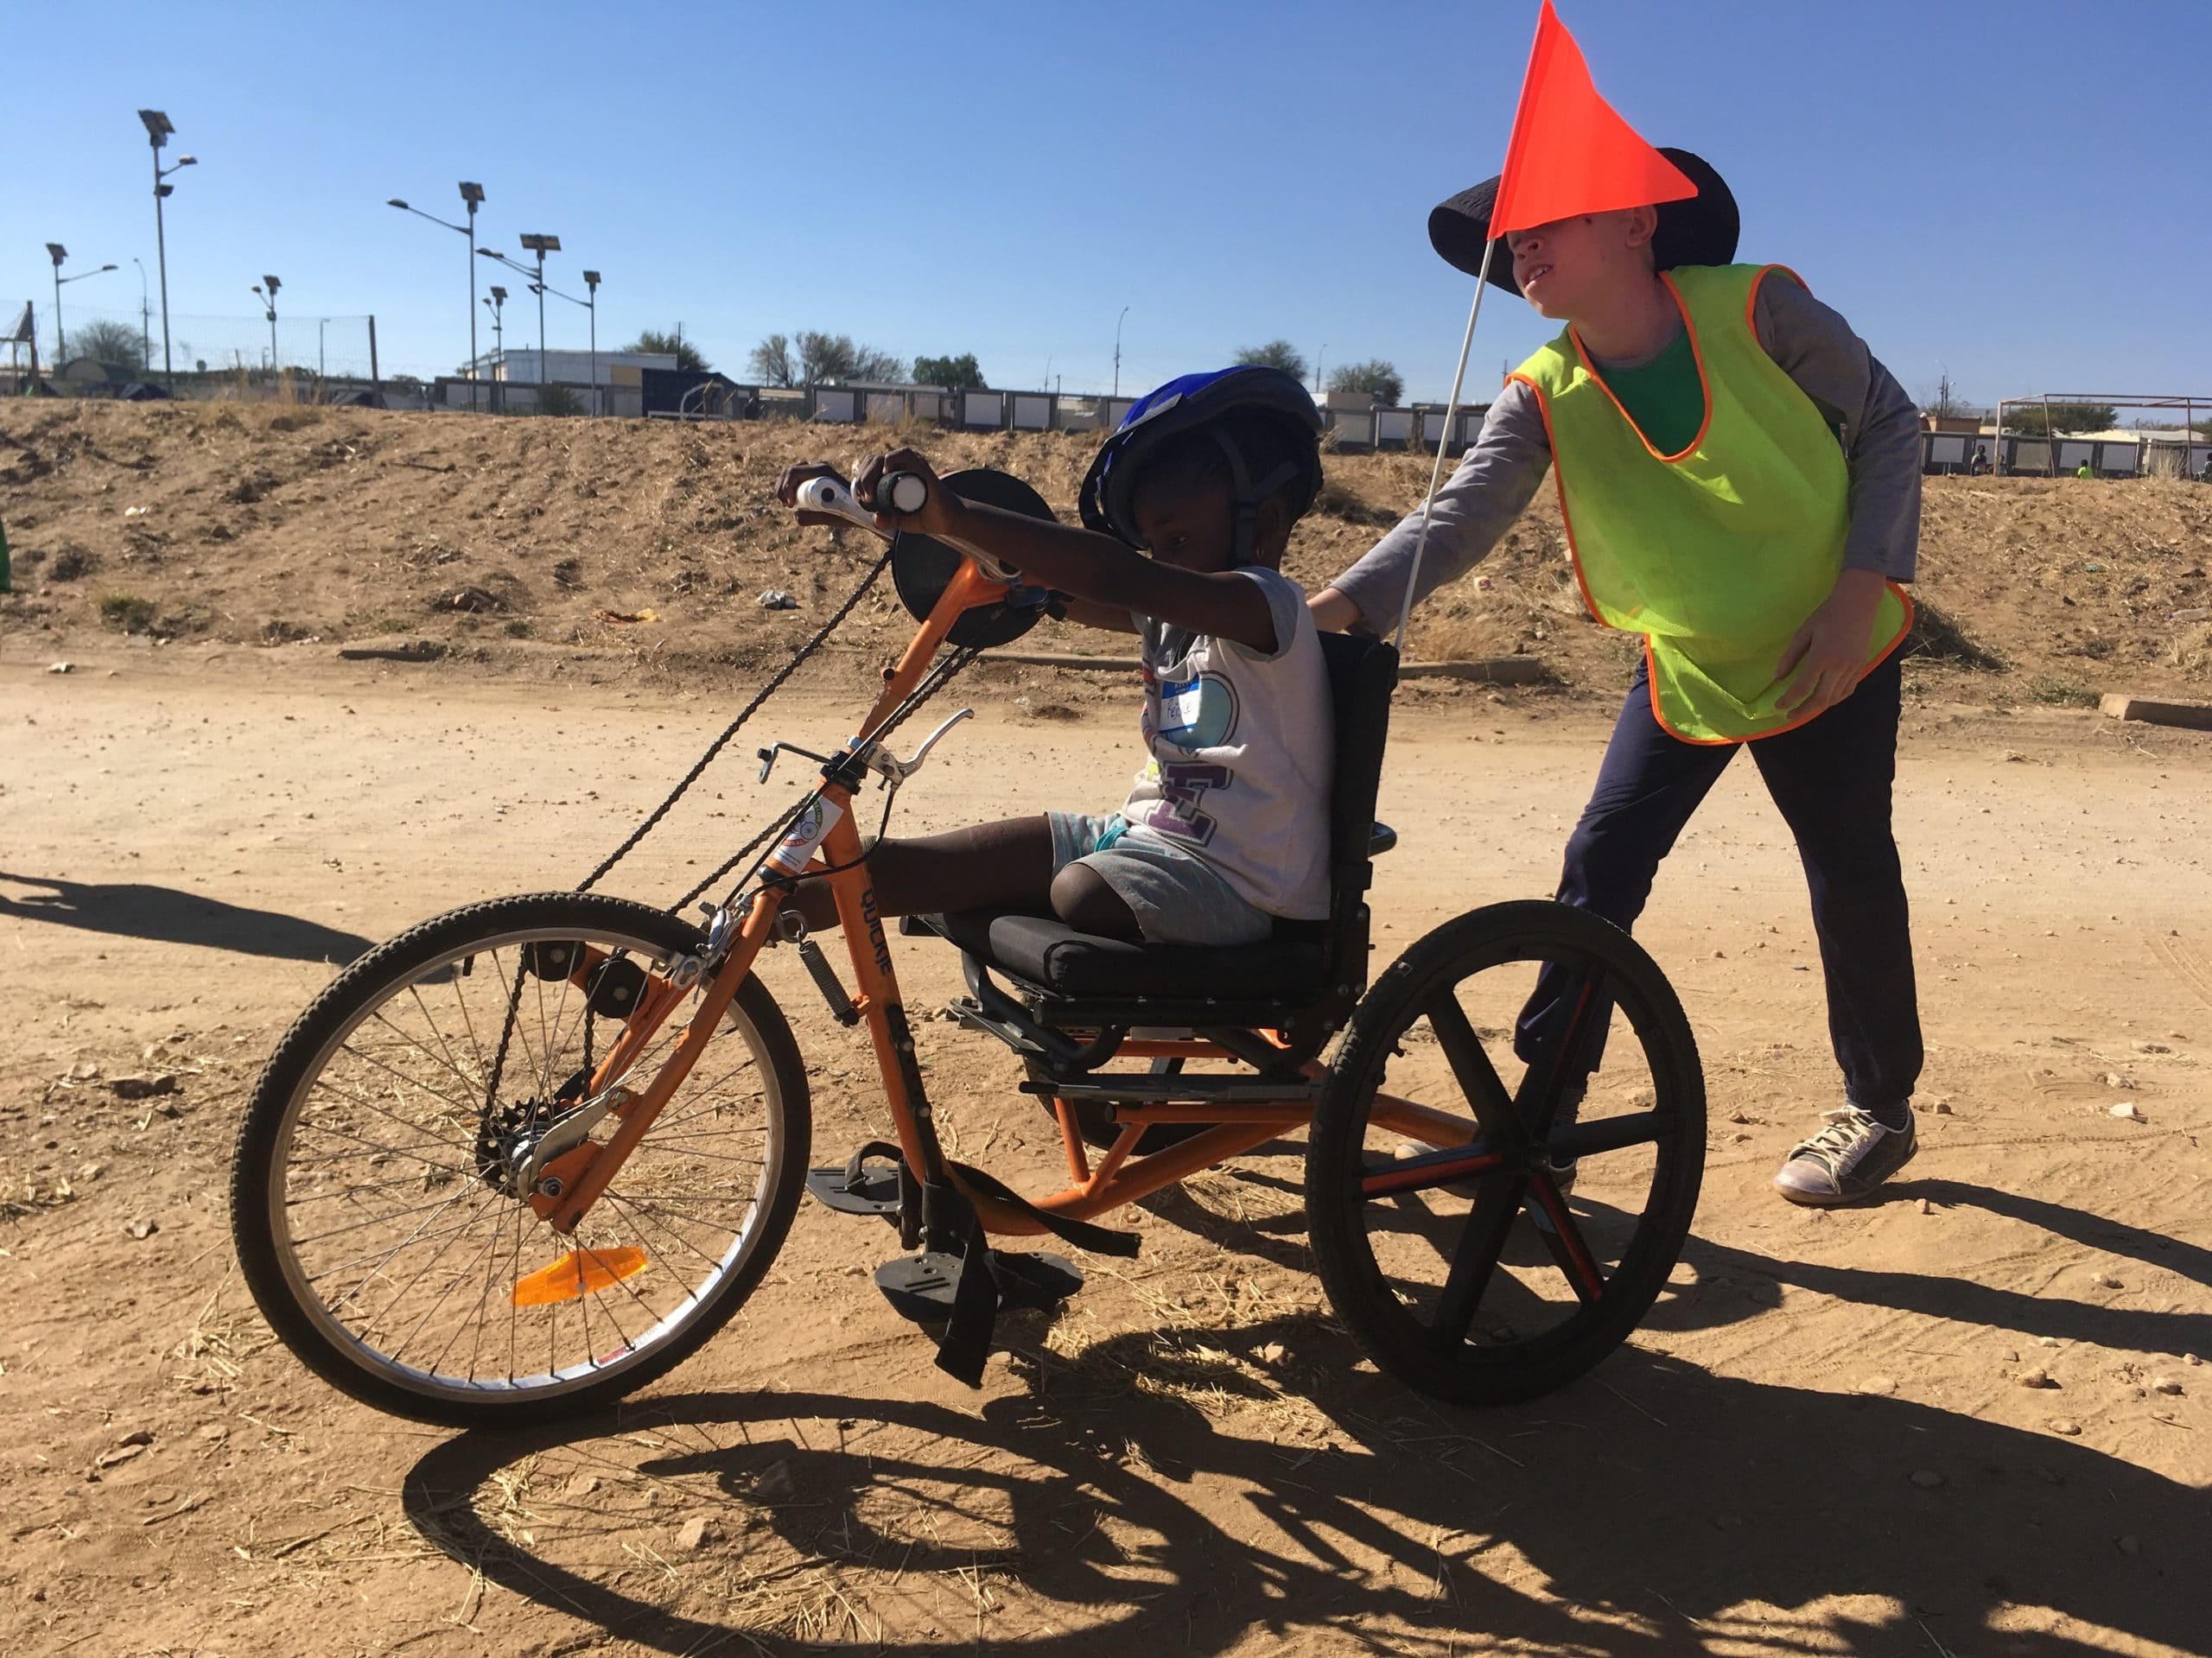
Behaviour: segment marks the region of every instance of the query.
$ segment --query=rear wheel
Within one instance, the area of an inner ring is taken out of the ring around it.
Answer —
[[[662,981],[702,947],[697,930],[663,911],[597,894],[556,893],[497,899],[431,919],[364,956],[333,981],[280,1042],[248,1103],[233,1173],[232,1227],[247,1282],[276,1333],[309,1369],[359,1401],[401,1415],[462,1426],[530,1422],[606,1404],[668,1370],[713,1336],[756,1286],[787,1231],[802,1189],[810,1131],[807,1080],[788,1026],[765,986],[747,976],[717,1032],[572,1237],[554,1233],[527,1201],[590,1154],[563,1142],[604,1142],[620,1124],[618,1085],[642,1093],[680,1040],[703,989],[695,983],[620,1076],[590,1085],[650,983]]]
[[[1463,1403],[1502,1403],[1542,1394],[1590,1369],[1630,1334],[1662,1289],[1688,1232],[1702,1176],[1706,1098],[1694,1037],[1664,975],[1630,936],[1584,911],[1549,902],[1497,905],[1454,919],[1421,939],[1382,975],[1357,1010],[1324,1089],[1308,1150],[1306,1204],[1319,1271],[1338,1316],[1380,1369],[1423,1392]],[[1528,1017],[1533,997],[1551,1009],[1540,1020]]]

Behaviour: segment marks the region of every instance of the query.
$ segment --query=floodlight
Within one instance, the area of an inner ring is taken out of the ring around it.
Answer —
[[[487,248],[480,247],[476,251],[479,257],[491,257],[496,260],[504,260],[505,256],[499,251]]]
[[[494,285],[490,288],[489,291],[493,300],[503,304],[507,296],[507,291],[503,286]]]
[[[281,286],[280,279],[276,276],[272,275],[264,275],[263,279],[272,296]]]
[[[67,250],[63,245],[57,243],[48,243],[46,246],[54,264],[58,268],[63,262],[67,256]]]
[[[582,274],[588,289],[594,289],[601,283],[601,278],[600,272],[587,270]]]
[[[175,128],[164,112],[152,110],[140,110],[138,115],[149,133],[150,142],[155,148],[162,148],[167,137],[174,134]]]
[[[411,211],[409,203],[401,198],[388,199],[388,205],[398,209]]]
[[[178,158],[175,166],[181,168],[197,164],[196,156],[186,155]]]
[[[111,271],[119,268],[117,264],[111,263],[104,264],[98,269],[101,271]]]
[[[485,194],[482,185],[470,181],[461,181],[458,187],[462,200],[472,206],[484,201]]]

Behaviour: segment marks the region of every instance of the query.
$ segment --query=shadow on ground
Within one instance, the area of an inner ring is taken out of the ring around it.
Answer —
[[[0,892],[0,918],[43,922],[99,933],[200,946],[241,954],[343,965],[371,948],[372,940],[292,916],[233,905],[219,899],[157,886],[131,883],[93,884],[0,872],[0,880],[33,890],[17,896]]]
[[[2116,1636],[2198,1650],[2206,1631],[2191,1557],[2201,1536],[2203,1493],[2077,1444],[1900,1401],[1760,1385],[1637,1353],[1534,1405],[1477,1413],[1442,1410],[1355,1368],[1350,1344],[1318,1320],[1294,1319],[1220,1331],[1124,1333],[1068,1359],[1032,1350],[1010,1361],[1025,1385],[981,1407],[827,1393],[710,1394],[646,1400],[612,1420],[527,1436],[463,1435],[425,1455],[405,1481],[404,1508],[426,1540],[516,1593],[659,1653],[803,1649],[830,1638],[930,1653],[988,1648],[1013,1654],[1224,1651],[1254,1639],[1299,1650],[1358,1646],[1437,1654],[1499,1642],[1613,1655],[1681,1652],[1719,1640],[1861,1655],[1928,1649],[2071,1658],[2107,1649]],[[1833,1597],[1884,1597],[1888,1611],[1863,1623],[1823,1610],[1790,1628],[1788,1612]],[[942,1384],[918,1345],[906,1359],[915,1390],[937,1394]],[[690,1555],[670,1537],[695,1517],[721,1534]],[[2060,1613],[2052,1629],[2008,1628],[2015,1604]],[[1288,1401],[1313,1424],[1303,1437],[1279,1414]]]

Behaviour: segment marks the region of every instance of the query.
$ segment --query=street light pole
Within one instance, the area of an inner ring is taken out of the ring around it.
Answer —
[[[1118,379],[1121,359],[1122,326],[1130,308],[1125,304],[1117,320],[1114,360],[1113,397],[1118,397]]]
[[[279,277],[265,274],[262,282],[267,286],[264,296],[263,286],[256,285],[251,291],[264,297],[267,320],[270,325],[271,344],[269,366],[272,384],[278,368],[276,300],[281,283]]]
[[[467,373],[470,384],[470,406],[473,412],[480,407],[476,308],[477,301],[474,259],[479,251],[473,238],[476,213],[486,197],[481,184],[472,181],[460,181],[458,187],[467,210],[466,225],[456,225],[411,206],[404,199],[391,198],[386,204],[466,236],[468,244],[469,280],[470,357]]]
[[[493,407],[495,413],[503,410],[502,388],[505,376],[503,335],[503,308],[508,291],[502,286],[495,284],[489,289],[490,297],[481,302],[493,310],[495,342],[495,353],[500,359],[499,378],[494,379],[493,386]]]
[[[57,243],[45,245],[52,260],[54,280],[55,301],[54,304],[57,341],[54,366],[58,376],[66,363],[66,337],[62,325],[60,269],[67,254],[66,247]]]
[[[588,291],[587,307],[589,316],[589,327],[592,394],[592,417],[597,418],[601,412],[601,392],[597,377],[595,334],[595,301],[596,289],[601,279],[599,271],[587,270],[583,272]]]
[[[536,285],[540,323],[538,340],[539,399],[542,404],[544,387],[550,384],[544,321],[544,258],[546,252],[561,251],[559,237],[550,234],[522,234],[518,238],[524,250],[535,251],[537,257]]]
[[[105,264],[92,271],[82,272],[73,276],[62,277],[60,269],[67,251],[60,244],[50,243],[46,245],[53,261],[55,285],[55,322],[57,332],[55,369],[59,373],[66,357],[66,337],[63,333],[61,320],[60,289],[65,283],[86,279],[90,276],[117,270],[115,264]]]
[[[149,304],[145,275],[141,260],[133,255],[133,263],[141,276],[142,289],[142,373],[150,373],[150,341]]]
[[[475,245],[474,230],[477,211],[486,196],[480,182],[461,181],[458,187],[467,207],[467,224],[470,290],[470,403],[472,414],[480,410],[480,381],[476,325]]]
[[[175,167],[164,170],[161,165],[161,151],[175,130],[164,112],[143,109],[137,112],[147,130],[153,152],[154,190],[156,206],[157,252],[164,323],[164,376],[167,389],[174,395],[174,376],[166,282],[165,235],[162,203],[175,187],[163,181],[168,176],[184,167],[196,164],[196,156],[183,155]]]

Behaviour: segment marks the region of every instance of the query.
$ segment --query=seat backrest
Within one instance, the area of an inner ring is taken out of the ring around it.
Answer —
[[[1397,651],[1389,641],[1324,632],[1319,638],[1329,677],[1335,723],[1335,767],[1330,806],[1332,906],[1332,932],[1340,937],[1352,911],[1363,906],[1363,895],[1370,878],[1370,848],[1398,663]]]

